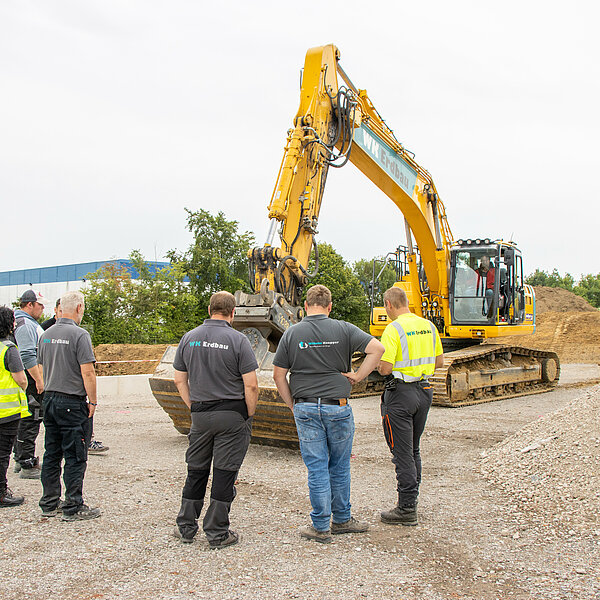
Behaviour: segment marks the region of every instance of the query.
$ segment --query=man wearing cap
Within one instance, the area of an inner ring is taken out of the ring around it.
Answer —
[[[352,517],[350,499],[350,461],[354,432],[354,420],[352,410],[348,402],[352,384],[363,380],[377,365],[384,351],[382,343],[352,324],[328,318],[332,308],[331,290],[322,285],[315,285],[308,290],[305,305],[307,316],[300,322],[287,329],[279,343],[273,363],[274,369],[273,377],[282,400],[294,413],[302,457],[307,469],[312,524],[300,528],[300,537],[322,543],[332,542],[332,534],[362,533],[368,530],[368,524]],[[363,352],[367,355],[358,372],[352,372],[351,364],[352,354],[357,351]],[[287,379],[288,370],[290,374],[289,385]]]
[[[15,311],[15,328],[14,335],[25,370],[28,382],[26,393],[31,416],[20,419],[17,437],[14,449],[15,471],[20,471],[20,477],[27,479],[39,479],[41,471],[39,464],[39,459],[35,456],[36,442],[43,416],[42,401],[42,394],[44,387],[41,369],[38,364],[37,350],[39,337],[44,332],[37,320],[41,317],[47,301],[39,292],[30,289],[24,292],[20,299],[20,308]]]

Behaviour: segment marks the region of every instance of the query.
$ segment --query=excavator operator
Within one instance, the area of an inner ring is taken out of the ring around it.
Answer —
[[[483,307],[483,314],[487,314],[491,306],[494,292],[495,276],[496,270],[492,261],[488,256],[482,256],[479,267],[476,271],[478,275],[477,282],[477,294],[479,294],[480,288],[482,293],[485,297]],[[484,286],[483,279],[485,279],[485,293],[484,290]]]

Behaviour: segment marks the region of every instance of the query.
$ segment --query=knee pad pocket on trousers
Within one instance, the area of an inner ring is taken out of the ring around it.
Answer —
[[[209,478],[210,470],[198,470],[188,469],[188,475],[183,490],[182,497],[187,499],[196,500],[203,499],[205,495],[208,478]]]
[[[215,468],[213,474],[213,480],[211,492],[211,499],[218,500],[224,502],[232,502],[235,496],[235,490],[234,486],[237,475],[237,471],[227,471]]]

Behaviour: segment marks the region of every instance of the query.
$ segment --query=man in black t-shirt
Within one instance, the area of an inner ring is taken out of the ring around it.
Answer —
[[[244,335],[231,327],[235,308],[235,297],[227,292],[217,292],[211,297],[209,308],[210,317],[200,326],[184,335],[177,349],[173,365],[175,370],[174,380],[182,399],[191,410],[192,421],[186,458],[188,472],[182,495],[182,503],[176,522],[175,535],[186,543],[191,543],[198,530],[197,521],[202,511],[211,462],[213,467],[213,479],[209,506],[203,519],[203,529],[212,549],[221,548],[238,543],[239,536],[229,528],[229,511],[235,495],[235,481],[250,442],[252,420],[258,397],[258,386],[256,372],[258,365],[249,341]]]
[[[300,528],[300,536],[326,544],[332,540],[331,534],[356,533],[367,531],[368,525],[353,518],[351,514],[350,495],[350,460],[354,431],[353,413],[348,401],[351,391],[351,384],[361,382],[377,365],[385,349],[381,343],[352,324],[328,318],[332,307],[331,292],[324,285],[315,285],[308,290],[305,305],[307,315],[303,320],[286,331],[280,341],[274,360],[274,379],[281,397],[294,414],[302,457],[308,471],[308,482],[310,498],[313,509],[311,513],[312,525]],[[357,351],[366,352],[366,358],[357,372],[353,373],[351,367],[352,354]],[[290,374],[289,385],[287,379],[288,370]]]

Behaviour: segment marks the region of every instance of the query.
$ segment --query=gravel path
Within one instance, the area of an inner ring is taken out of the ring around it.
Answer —
[[[423,441],[424,477],[419,507],[422,524],[415,528],[386,526],[378,521],[378,512],[394,502],[394,472],[381,432],[377,398],[353,400],[357,429],[352,465],[354,514],[372,524],[368,534],[336,537],[329,546],[299,539],[296,529],[309,521],[305,469],[297,453],[252,445],[239,477],[238,494],[232,510],[232,526],[243,535],[239,546],[212,552],[202,539],[186,546],[171,536],[185,474],[184,455],[187,439],[176,432],[150,393],[126,398],[101,397],[96,420],[96,436],[112,448],[106,456],[90,456],[85,485],[87,503],[103,508],[102,518],[81,524],[39,517],[40,482],[20,479],[10,471],[11,489],[26,496],[24,506],[0,511],[0,597],[4,600],[170,599],[303,598],[337,599],[386,598],[433,600],[470,599],[600,600],[600,572],[596,557],[600,552],[600,531],[540,527],[540,512],[515,499],[513,491],[485,478],[481,470],[493,447],[526,425],[588,393],[590,388],[559,388],[551,393],[456,409],[433,408]]]

